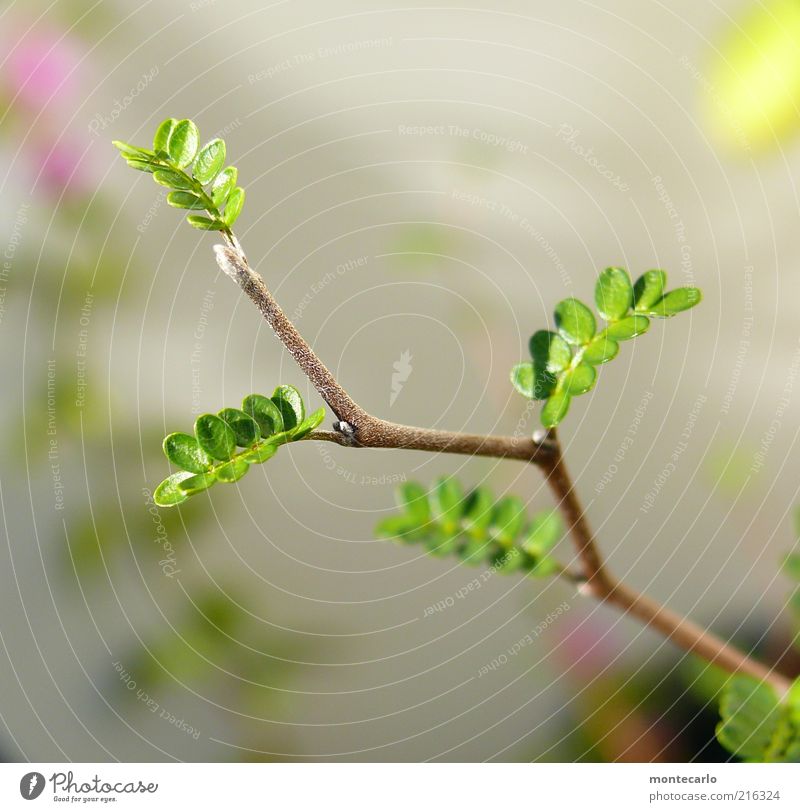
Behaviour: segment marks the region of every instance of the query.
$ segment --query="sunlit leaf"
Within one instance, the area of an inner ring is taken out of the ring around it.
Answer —
[[[563,373],[563,376],[560,384],[564,391],[570,395],[580,395],[590,390],[594,385],[596,379],[597,373],[594,367],[590,364],[581,362],[574,368]]]
[[[595,292],[595,300],[598,311],[602,317],[608,321],[614,321],[623,318],[631,307],[633,298],[633,290],[629,275],[623,268],[610,267],[601,272],[596,283]]]
[[[205,414],[198,417],[195,423],[195,435],[200,445],[209,455],[218,460],[226,461],[230,459],[234,452],[236,445],[236,439],[233,431],[226,422],[216,415],[210,414]]]
[[[211,466],[213,461],[209,455],[203,450],[194,436],[180,432],[176,432],[167,436],[163,442],[163,450],[168,459],[183,470],[198,474],[207,471]]]
[[[613,339],[619,341],[631,339],[646,332],[650,325],[649,319],[645,316],[637,314],[627,317],[615,322],[611,323],[606,330],[607,335]]]
[[[192,162],[197,152],[199,141],[199,134],[196,126],[192,121],[185,119],[178,121],[170,133],[167,144],[167,151],[172,162],[179,168],[184,168]]]
[[[557,304],[555,311],[555,321],[559,332],[566,341],[574,345],[583,345],[591,341],[595,333],[596,323],[593,313],[581,302],[573,297],[562,301]]]
[[[544,427],[549,428],[554,428],[563,420],[568,411],[571,399],[571,396],[565,392],[561,392],[553,395],[546,401],[542,409],[541,416],[541,421]]]
[[[642,275],[636,282],[634,286],[634,306],[637,311],[648,311],[652,305],[662,297],[666,288],[667,274],[662,270],[649,270]]]
[[[200,183],[204,185],[210,182],[215,178],[222,168],[225,162],[226,152],[225,142],[218,138],[211,141],[202,147],[198,153],[194,164],[192,173],[195,179]]]

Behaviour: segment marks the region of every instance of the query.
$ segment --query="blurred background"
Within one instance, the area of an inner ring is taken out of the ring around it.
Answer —
[[[32,761],[267,760],[718,760],[726,757],[712,740],[719,675],[681,655],[659,637],[555,583],[498,575],[465,592],[477,571],[372,537],[373,526],[391,511],[397,483],[455,472],[465,484],[523,496],[532,511],[551,505],[538,470],[515,463],[300,443],[233,486],[221,486],[175,510],[155,508],[150,494],[169,469],[159,442],[197,417],[283,383],[298,385],[313,409],[322,403],[247,300],[215,269],[211,236],[191,230],[148,176],[131,172],[110,145],[113,138],[146,145],[163,117],[192,117],[205,139],[222,135],[249,196],[237,229],[246,251],[309,341],[364,408],[394,421],[483,433],[532,432],[537,419],[507,381],[532,332],[550,323],[553,305],[568,294],[590,299],[596,272],[606,266],[667,269],[673,285],[698,284],[706,294],[703,306],[627,345],[590,395],[576,402],[561,431],[572,473],[615,573],[795,675],[800,667],[789,651],[794,631],[780,559],[794,546],[800,418],[797,241],[800,164],[800,7],[796,2],[607,2],[396,3],[221,0],[57,2],[4,2],[0,14],[0,324],[3,424],[0,478],[0,758]]]

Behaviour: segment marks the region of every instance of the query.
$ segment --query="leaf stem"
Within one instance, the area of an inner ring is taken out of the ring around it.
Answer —
[[[791,682],[784,676],[758,662],[698,625],[616,580],[608,571],[568,472],[555,431],[551,430],[538,440],[513,436],[472,435],[400,425],[370,415],[355,402],[325,366],[278,305],[260,275],[251,268],[235,236],[228,228],[222,232],[227,244],[214,246],[218,266],[234,280],[260,311],[270,326],[337,417],[333,432],[313,432],[306,438],[335,442],[344,446],[419,450],[521,460],[538,466],[545,476],[572,537],[583,572],[581,591],[638,619],[646,626],[659,632],[684,651],[693,653],[732,674],[743,673],[770,684],[783,696],[788,690]],[[575,574],[563,568],[559,574],[574,582]]]

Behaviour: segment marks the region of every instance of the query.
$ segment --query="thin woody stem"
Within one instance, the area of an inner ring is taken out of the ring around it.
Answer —
[[[691,652],[731,673],[747,674],[771,684],[782,696],[788,691],[790,680],[766,667],[698,625],[617,581],[606,567],[567,469],[555,431],[550,431],[540,442],[531,438],[475,435],[406,426],[383,420],[369,414],[355,402],[318,357],[278,305],[259,274],[252,270],[233,233],[223,233],[227,245],[215,245],[218,266],[238,284],[260,311],[270,326],[337,417],[333,432],[314,432],[308,437],[354,447],[409,449],[521,460],[537,465],[544,473],[573,539],[582,571],[582,591],[631,615],[662,634],[681,649]],[[564,569],[561,574],[574,582],[576,575]]]

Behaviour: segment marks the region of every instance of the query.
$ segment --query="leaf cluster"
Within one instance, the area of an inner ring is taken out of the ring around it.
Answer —
[[[800,760],[800,680],[795,681],[785,698],[781,700],[772,687],[749,676],[736,675],[728,680],[721,694],[720,705],[721,720],[716,729],[717,739],[726,749],[747,762],[792,762]]]
[[[153,494],[154,501],[161,506],[167,507],[179,504],[191,496],[206,490],[217,482],[234,482],[242,478],[253,464],[264,463],[276,454],[279,445],[303,439],[325,419],[323,407],[306,418],[303,400],[296,387],[285,385],[277,387],[271,398],[256,394],[245,396],[241,409],[226,408],[215,414],[201,414],[195,422],[193,435],[176,431],[163,440],[163,450],[168,459],[181,470],[162,481]]]
[[[560,301],[555,308],[556,331],[539,330],[531,338],[529,344],[531,360],[516,365],[511,372],[511,381],[516,390],[528,399],[544,401],[540,420],[547,429],[557,426],[566,416],[572,398],[590,391],[594,387],[597,376],[597,367],[610,361],[619,353],[619,342],[632,339],[649,330],[650,318],[669,318],[698,304],[702,297],[699,288],[683,287],[666,292],[666,272],[659,270],[646,271],[633,285],[627,271],[621,268],[607,268],[599,275],[595,289],[595,301],[598,313],[607,325],[599,331],[594,313],[586,304],[573,297]]]
[[[193,227],[203,230],[216,230],[228,233],[242,211],[245,195],[244,189],[237,186],[238,172],[234,166],[224,167],[227,148],[223,139],[215,138],[200,148],[198,127],[189,119],[178,120],[170,118],[160,124],[154,136],[152,150],[117,141],[112,142],[132,168],[152,174],[157,183],[171,190],[167,197],[168,204],[177,208],[207,213],[187,215],[187,220]]]
[[[400,513],[386,518],[377,525],[375,532],[380,537],[395,539],[407,543],[422,543],[430,555],[441,556],[455,554],[468,564],[477,565],[487,560],[497,571],[505,573],[523,571],[535,577],[545,577],[560,571],[560,565],[548,554],[563,534],[562,522],[554,511],[539,512],[529,522],[522,500],[515,496],[504,497],[498,501],[488,489],[479,487],[466,494],[460,482],[455,477],[444,477],[437,480],[431,490],[416,482],[405,483],[396,491]]]

